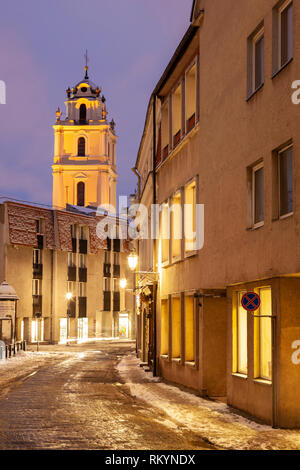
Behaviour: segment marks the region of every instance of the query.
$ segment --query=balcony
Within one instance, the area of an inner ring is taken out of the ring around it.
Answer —
[[[35,264],[34,262],[33,267],[33,279],[42,279],[43,271],[43,265],[41,264]]]
[[[79,318],[83,318],[86,317],[86,313],[87,299],[86,297],[79,297],[78,300],[78,309],[79,307],[78,314]]]
[[[120,292],[114,292],[113,295],[113,311],[120,311]]]
[[[68,266],[68,281],[76,281],[76,266]]]
[[[120,277],[120,265],[115,265],[114,263],[113,268],[113,276],[116,277]]]
[[[39,234],[38,233],[37,238],[38,249],[41,249],[39,250],[43,249],[44,245],[44,236]]]
[[[83,267],[79,267],[79,282],[87,282],[87,268]]]
[[[73,297],[72,299],[68,301],[67,314],[69,318],[75,318],[76,316],[76,297]]]
[[[83,254],[87,254],[87,240],[80,239],[79,242],[79,253]]]
[[[72,252],[75,253],[77,252],[77,240],[76,238],[72,238]]]
[[[120,252],[120,239],[113,239],[113,251],[116,252]]]
[[[111,292],[109,291],[104,291],[103,294],[103,310],[106,311],[110,311],[111,309]]]
[[[33,295],[32,300],[33,298],[33,316],[35,317],[37,313],[43,314],[42,313],[42,296],[40,295]]]
[[[111,264],[109,263],[104,263],[103,268],[103,273],[104,277],[110,277],[111,273]]]

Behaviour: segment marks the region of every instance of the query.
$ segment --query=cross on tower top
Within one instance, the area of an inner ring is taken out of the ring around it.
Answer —
[[[88,61],[89,63],[88,52],[86,48],[86,51],[84,55],[85,61],[85,68],[84,66],[85,72],[85,79],[86,79],[90,78],[88,76]]]

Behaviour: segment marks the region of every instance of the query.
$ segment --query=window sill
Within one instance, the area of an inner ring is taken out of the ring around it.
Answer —
[[[294,215],[294,212],[291,212],[280,216],[279,219],[279,220],[283,220],[290,217]]]
[[[291,58],[282,66],[275,72],[273,74],[271,77],[271,79],[273,79],[282,71],[293,61],[293,57]]]
[[[196,365],[195,361],[185,361],[184,365],[189,367],[194,368],[196,367]]]
[[[169,356],[167,355],[160,355],[160,358],[163,360],[168,360],[169,358]]]
[[[198,250],[192,250],[194,251],[189,251],[184,253],[184,258],[189,258],[194,256],[198,254]]]
[[[256,95],[259,91],[260,90],[263,88],[264,84],[263,82],[262,84],[247,96],[246,101],[246,102],[250,101],[252,97]]]
[[[272,386],[272,381],[270,380],[258,378],[255,378],[253,381],[258,384],[270,386]]]
[[[172,362],[174,362],[180,364],[181,362],[181,358],[172,358]]]
[[[264,227],[264,222],[263,222],[256,224],[251,227],[250,227],[246,230],[250,231],[254,231],[260,228]]]
[[[232,376],[238,378],[245,380],[249,379],[248,378],[248,376],[244,374],[238,373],[232,373]]]

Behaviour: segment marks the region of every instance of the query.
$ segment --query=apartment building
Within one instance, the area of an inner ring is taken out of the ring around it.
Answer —
[[[294,81],[300,78],[300,39],[299,35],[300,5],[294,1],[251,0],[240,2],[233,0],[194,0],[190,25],[151,96],[136,166],[141,176],[140,201],[145,195],[147,184],[152,185],[152,202],[160,205],[160,240],[140,242],[139,263],[144,263],[146,250],[155,247],[151,269],[158,273],[157,296],[153,310],[153,356],[158,373],[167,379],[196,389],[204,396],[226,396],[228,404],[275,426],[300,427],[299,372],[300,319],[298,306],[299,300],[298,188],[299,167],[298,108],[292,99]],[[254,313],[246,312],[241,303],[243,293],[255,291],[260,296],[260,307]],[[149,165],[151,172],[147,182],[142,172]]]
[[[3,201],[0,205],[0,245],[1,253],[0,276],[13,286],[19,298],[17,313],[16,339],[34,343],[38,341],[54,343],[73,341],[81,341],[106,337],[135,337],[135,324],[132,307],[132,293],[120,288],[120,278],[128,278],[127,256],[130,249],[128,240],[112,239],[102,239],[97,236],[97,224],[104,218],[96,215],[96,210],[70,207],[66,210],[54,210],[39,206],[18,203],[11,201]]]

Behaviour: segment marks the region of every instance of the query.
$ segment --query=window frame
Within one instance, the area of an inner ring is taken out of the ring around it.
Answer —
[[[246,321],[246,346],[245,350],[246,352],[246,356],[247,372],[240,370],[239,357],[240,346],[239,327],[239,307],[244,308],[240,306],[241,302],[241,297],[248,291],[245,289],[237,291],[233,292],[233,300],[234,300],[232,312],[232,355],[233,353],[232,362],[232,375],[236,375],[241,376],[247,378],[249,377],[249,365],[248,342],[248,313],[245,309]]]
[[[280,158],[282,153],[291,148],[293,149],[294,148],[293,143],[290,143],[290,144],[277,151],[277,162],[278,184],[278,211],[279,219],[284,219],[293,215],[294,211],[294,152],[293,150],[292,161],[292,171],[293,191],[293,200],[292,198],[293,207],[292,211],[286,213],[281,215],[281,179],[280,162]]]
[[[198,101],[199,97],[198,88],[198,66],[199,62],[198,59],[198,55],[196,55],[185,71],[184,78],[184,134],[188,134],[196,125],[199,119],[198,112],[199,114],[198,107]],[[187,77],[190,71],[195,65],[195,123],[193,127],[188,131],[187,128],[187,122],[192,116],[192,115],[188,117],[187,114]]]
[[[291,56],[287,58],[287,59],[283,64],[282,61],[282,39],[281,35],[282,29],[282,16],[283,12],[289,8],[291,5],[292,9],[292,16],[294,12],[293,9],[293,0],[286,0],[279,6],[278,11],[278,62],[278,66],[279,70],[287,65],[293,57],[294,51],[294,41],[293,33],[294,31],[292,29],[292,51]],[[288,34],[288,29],[287,32]]]
[[[247,74],[247,99],[250,99],[252,95],[254,95],[259,89],[263,87],[264,83],[265,73],[265,54],[264,56],[265,45],[264,40],[265,36],[264,25],[263,21],[248,38],[248,62],[247,69],[248,67]],[[263,58],[262,81],[257,87],[256,84],[256,45],[263,37],[263,49],[262,47]]]
[[[256,187],[255,178],[255,173],[259,170],[263,168],[264,170],[264,161],[262,161],[256,165],[252,167],[252,218],[252,228],[255,229],[264,226],[265,213],[264,212],[264,217],[262,221],[258,222],[255,222],[255,215],[256,201],[255,196],[256,190],[255,192]],[[264,183],[263,185],[263,197],[264,195]],[[263,206],[265,206],[264,201],[264,196],[263,199]]]
[[[197,241],[197,212],[198,190],[198,177],[194,177],[191,179],[184,185],[183,190],[183,246],[184,258],[191,256],[198,252]],[[193,249],[189,250],[186,249],[186,241],[185,224],[186,224],[185,220],[186,214],[185,210],[186,200],[186,191],[189,186],[190,186],[194,184],[195,186],[195,220],[196,238],[193,243],[194,243],[194,245]]]
[[[254,344],[253,343],[254,351],[254,359],[253,364],[254,368],[253,373],[253,379],[256,381],[262,381],[272,383],[272,359],[273,361],[272,350],[273,335],[272,328],[272,286],[261,286],[255,289],[261,299],[261,290],[270,290],[271,296],[271,312],[261,312],[262,304],[257,312],[254,316],[253,332]],[[270,343],[271,369],[271,373],[270,377],[266,377],[262,375],[261,371],[262,369],[262,365],[261,361],[262,357],[262,343],[263,343],[261,335],[262,329],[262,321],[266,321],[264,320],[269,320],[270,324]],[[270,318],[267,318],[263,315],[270,315]]]

